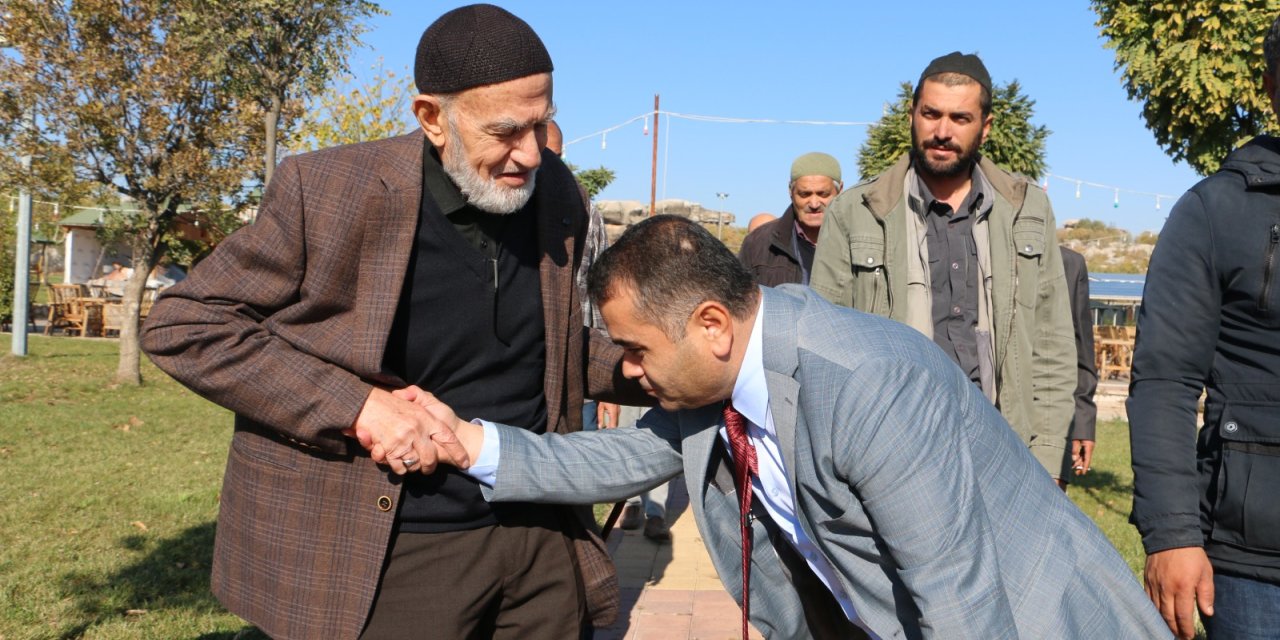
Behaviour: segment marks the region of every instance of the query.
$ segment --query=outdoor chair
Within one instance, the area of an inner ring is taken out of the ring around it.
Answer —
[[[108,302],[103,304],[103,318],[102,331],[104,337],[110,332],[114,332],[117,336],[121,331],[125,320],[124,305],[120,302]]]
[[[50,292],[49,314],[45,330],[45,335],[49,335],[54,328],[63,328],[65,332],[78,331],[81,336],[85,335],[86,319],[85,310],[80,298],[84,297],[85,291],[82,284],[51,284]]]
[[[1131,369],[1134,341],[1126,327],[1114,326],[1104,326],[1099,328],[1100,344],[1103,350],[1102,364],[1099,368],[1099,380],[1106,380],[1113,375],[1128,377]]]

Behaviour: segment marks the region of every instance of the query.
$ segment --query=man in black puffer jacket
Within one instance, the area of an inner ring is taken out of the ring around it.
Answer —
[[[1280,138],[1259,136],[1229,155],[1218,172],[1195,186],[1173,208],[1152,257],[1140,314],[1128,411],[1130,418],[1135,489],[1132,520],[1140,532],[1148,555],[1145,576],[1148,592],[1176,635],[1192,638],[1197,604],[1210,638],[1274,638],[1280,631],[1280,281]],[[1279,108],[1280,22],[1275,21],[1264,42],[1267,70],[1263,88]],[[1197,405],[1202,389],[1207,390],[1204,427],[1196,432]]]

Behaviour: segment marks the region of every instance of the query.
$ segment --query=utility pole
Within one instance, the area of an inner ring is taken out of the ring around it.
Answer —
[[[660,98],[659,94],[655,94],[654,105],[654,113],[653,117],[654,121],[653,132],[651,186],[651,195],[649,215],[651,217],[655,215],[656,207],[656,181],[657,173],[658,143],[660,102]]]
[[[724,211],[717,211],[717,237],[723,242],[723,219]],[[716,195],[720,202],[720,207],[723,208],[725,200],[728,198],[730,194],[726,192],[717,192]]]
[[[29,309],[30,251],[32,220],[32,198],[28,188],[24,185],[19,191],[14,300],[12,316],[13,333],[11,349],[14,356],[26,356],[28,352],[27,335]],[[22,157],[21,162],[24,174],[30,175],[32,156],[28,153]],[[34,106],[25,115],[25,124],[29,131],[34,130]]]

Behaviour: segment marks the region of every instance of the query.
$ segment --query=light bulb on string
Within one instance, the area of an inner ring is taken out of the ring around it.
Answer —
[[[1049,181],[1047,177],[1043,180],[1042,186],[1041,184],[1042,191],[1047,192],[1049,189]]]
[[[606,151],[607,147],[607,133],[601,133],[601,149]]]
[[[644,121],[643,128],[643,135],[647,136],[649,133],[649,124],[648,119],[649,118],[645,117],[643,123]]]
[[[1076,200],[1081,198],[1081,188],[1082,184],[1081,180],[1076,182],[1075,196]]]
[[[1120,204],[1119,203],[1119,189],[1115,189],[1114,193],[1113,208],[1119,208]]]

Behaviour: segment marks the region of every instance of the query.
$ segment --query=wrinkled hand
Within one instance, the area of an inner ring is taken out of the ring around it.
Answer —
[[[1092,457],[1095,445],[1095,440],[1088,440],[1074,439],[1071,441],[1072,461],[1072,465],[1075,475],[1079,476],[1085,474],[1090,470]]]
[[[415,470],[426,474],[433,472],[438,461],[442,459],[463,469],[471,463],[465,449],[458,441],[450,423],[414,403],[381,389],[374,388],[366,400],[354,425],[343,432],[353,437],[368,451],[375,462],[388,465],[394,472],[401,475]]]
[[[597,402],[597,423],[600,429],[612,429],[619,426],[620,412],[620,406],[613,403],[601,402]]]
[[[1204,550],[1199,547],[1185,547],[1161,551],[1148,556],[1145,571],[1145,590],[1176,637],[1189,640],[1195,636],[1195,612],[1197,605],[1204,616],[1212,616],[1214,599],[1213,570]]]
[[[451,408],[432,394],[412,384],[411,386],[392,392],[392,396],[412,403],[426,412],[439,424],[448,425],[449,433],[462,451],[461,457],[457,457],[453,450],[439,449],[438,462],[453,465],[465,470],[474,456],[478,456],[483,439],[482,428],[469,422],[461,420]]]

